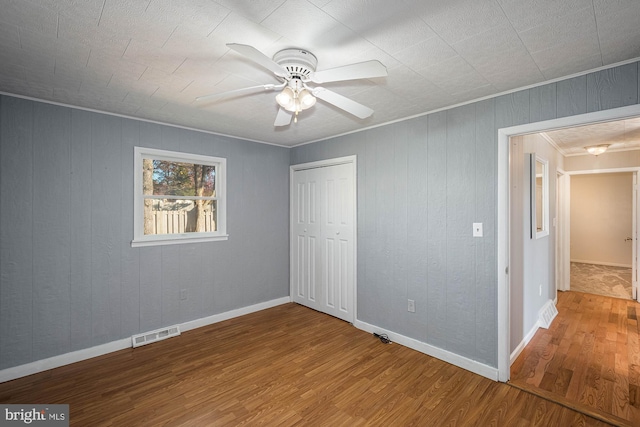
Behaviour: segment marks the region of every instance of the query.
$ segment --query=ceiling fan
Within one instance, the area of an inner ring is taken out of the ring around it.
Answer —
[[[362,62],[320,71],[316,71],[317,59],[311,52],[297,48],[289,48],[281,50],[270,58],[252,46],[230,43],[228,47],[274,73],[275,77],[279,80],[280,84],[267,84],[228,91],[196,98],[197,101],[218,101],[233,97],[269,91],[280,91],[275,98],[280,107],[275,120],[274,126],[288,126],[293,118],[296,123],[298,113],[311,107],[316,103],[316,98],[335,106],[361,119],[367,118],[374,113],[372,109],[339,94],[319,86],[312,87],[308,84],[321,84],[341,81],[381,77],[387,76],[387,69],[381,62],[374,60]]]

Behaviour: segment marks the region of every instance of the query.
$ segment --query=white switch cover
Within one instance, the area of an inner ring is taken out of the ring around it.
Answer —
[[[476,237],[482,237],[483,235],[483,224],[481,223],[473,223],[473,236]]]

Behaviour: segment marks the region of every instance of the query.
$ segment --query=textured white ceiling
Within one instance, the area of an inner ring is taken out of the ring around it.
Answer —
[[[25,96],[287,146],[317,140],[408,117],[466,101],[623,61],[640,56],[640,0],[216,0],[0,0],[0,91]],[[273,124],[277,110],[273,92],[241,97],[209,104],[194,101],[199,96],[277,81],[271,73],[226,47],[226,43],[250,44],[269,56],[286,47],[300,47],[317,55],[319,70],[377,58],[388,68],[389,77],[329,84],[325,87],[375,109],[374,115],[362,121],[322,102],[300,114],[297,124],[275,129]]]
[[[567,156],[578,155],[588,155],[584,147],[595,145],[610,144],[608,151],[621,151],[636,150],[640,149],[640,117],[623,120],[600,123],[576,127],[545,132],[543,135],[555,145],[563,155]]]

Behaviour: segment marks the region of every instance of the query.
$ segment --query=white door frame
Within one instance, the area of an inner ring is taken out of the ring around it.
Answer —
[[[636,188],[640,167],[624,167],[622,168],[594,169],[592,170],[580,170],[567,172],[569,179],[567,183],[570,193],[571,180],[571,176],[578,175],[582,175],[608,173],[633,173],[632,216],[632,236],[634,240],[632,242],[632,277],[634,292],[632,299],[637,299],[638,295],[634,295],[637,287],[637,257],[638,249],[637,226],[640,221],[639,215],[640,211],[637,207],[638,203],[638,199],[636,195]],[[563,222],[562,226],[567,230],[567,239],[561,247],[562,255],[564,259],[564,263],[563,267],[567,272],[570,271],[570,214],[566,217],[560,218]],[[570,197],[566,197],[562,202],[567,212],[570,212]],[[563,290],[570,290],[569,281],[567,281]]]
[[[353,239],[353,279],[354,285],[352,291],[351,300],[353,305],[351,309],[353,313],[353,321],[356,322],[357,318],[357,238],[358,234],[357,221],[358,212],[357,199],[357,155],[351,155],[342,157],[323,160],[293,165],[290,166],[290,211],[291,213],[293,199],[291,196],[295,190],[293,186],[294,181],[293,176],[296,171],[333,166],[352,163],[353,167],[353,201],[354,213],[353,224],[354,228]],[[293,301],[294,289],[293,274],[290,267],[290,300]],[[290,245],[290,260],[291,258],[291,243]]]
[[[510,319],[509,288],[510,284],[508,272],[510,251],[509,212],[510,208],[509,193],[509,140],[512,136],[542,132],[555,129],[584,125],[593,123],[610,121],[629,117],[640,116],[640,104],[623,107],[539,122],[498,129],[498,192],[497,196],[498,207],[497,252],[498,290],[497,294],[498,322],[498,380],[504,382],[508,381],[510,376],[510,350],[509,333]]]
[[[565,262],[567,253],[564,249],[568,244],[569,207],[568,203],[563,202],[569,199],[568,196],[569,186],[568,188],[569,176],[563,169],[557,169],[557,175],[556,198],[556,214],[554,220],[555,232],[556,240],[555,244],[556,252],[555,262],[556,270],[556,295],[559,290],[563,291],[568,289],[570,277],[570,271],[566,268],[569,263]],[[557,304],[557,295],[553,302]]]

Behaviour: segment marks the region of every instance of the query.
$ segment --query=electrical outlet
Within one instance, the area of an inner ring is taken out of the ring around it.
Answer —
[[[415,312],[415,301],[411,299],[408,299],[408,312]]]
[[[482,237],[483,235],[483,224],[481,223],[473,223],[473,237]]]
[[[186,289],[181,289],[180,292],[180,300],[187,300],[188,298],[188,290]]]

